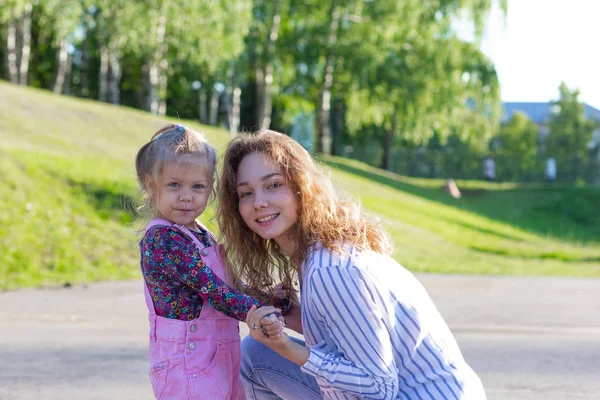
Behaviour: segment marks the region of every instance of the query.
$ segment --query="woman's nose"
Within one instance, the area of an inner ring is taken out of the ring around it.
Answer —
[[[254,208],[256,209],[265,208],[268,204],[268,203],[264,197],[265,196],[263,196],[256,194],[255,193],[254,202]]]

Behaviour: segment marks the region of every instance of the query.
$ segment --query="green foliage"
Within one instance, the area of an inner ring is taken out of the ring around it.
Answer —
[[[0,83],[0,214],[0,290],[24,287],[119,279],[139,278],[137,239],[141,221],[133,220],[132,203],[137,195],[133,160],[136,150],[166,121],[142,112]],[[408,178],[374,169],[358,162],[340,158],[326,158],[325,162],[332,166],[333,178],[340,188],[361,199],[364,208],[380,217],[395,242],[395,257],[410,270],[428,272],[545,275],[600,276],[600,216],[596,211],[600,198],[600,189],[587,187],[518,185],[457,181],[464,197],[458,201],[447,196],[441,189],[445,181]],[[193,128],[205,130],[212,143],[222,150],[229,137],[227,132],[182,121]],[[211,227],[212,209],[201,219]]]
[[[585,119],[583,104],[578,101],[579,91],[575,90],[571,91],[563,82],[559,88],[560,98],[554,103],[557,111],[553,116],[549,124],[550,132],[548,139],[547,148],[545,153],[546,157],[555,157],[557,164],[557,180],[565,182],[575,182],[579,177],[583,180],[588,160],[588,144],[591,140],[594,127],[593,123]]]
[[[354,53],[366,52],[357,61],[360,79],[354,82],[347,97],[347,120],[350,131],[360,135],[366,126],[377,125],[388,132],[381,145],[385,152],[386,168],[394,165],[390,160],[395,149],[403,140],[417,146],[424,145],[436,135],[443,144],[451,135],[466,141],[477,138],[481,147],[495,132],[499,114],[499,83],[493,65],[475,44],[460,41],[453,35],[450,22],[464,9],[470,9],[475,25],[479,24],[487,9],[491,5],[489,1],[473,2],[445,2],[441,1],[425,6],[409,2],[398,4],[391,2],[377,2],[377,7],[386,7],[385,17],[377,20],[378,26],[363,26],[362,36],[371,39],[372,46],[363,45]],[[404,22],[399,28],[395,22],[399,20]]]
[[[519,113],[515,113],[510,121],[502,127],[496,141],[498,147],[495,149],[494,153],[496,164],[496,174],[499,180],[518,181],[530,181],[535,179],[541,180],[543,172],[543,164],[539,162],[536,155],[538,143],[538,128],[525,114]]]

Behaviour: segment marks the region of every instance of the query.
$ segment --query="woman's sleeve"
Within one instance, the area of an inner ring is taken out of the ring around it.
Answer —
[[[169,227],[160,226],[149,230],[143,256],[151,258],[153,264],[160,266],[162,272],[178,280],[187,286],[197,291],[202,298],[218,311],[228,316],[244,322],[248,311],[253,305],[264,306],[260,301],[238,291],[219,278],[202,260],[200,253],[197,247],[178,232]]]
[[[337,351],[333,353],[327,350],[324,342],[312,347],[308,361],[302,367],[303,371],[314,376],[322,389],[330,388],[369,399],[395,399],[399,390],[399,375],[394,356],[394,350],[380,311],[380,307],[372,301],[378,289],[361,271],[354,267],[331,267],[316,269],[309,279],[311,295],[309,300],[316,310],[315,315],[310,317],[323,329],[327,331],[337,347]]]

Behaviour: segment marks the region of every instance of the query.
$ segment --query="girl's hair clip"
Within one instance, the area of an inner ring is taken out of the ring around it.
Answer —
[[[171,129],[173,130],[168,130],[160,133],[150,140],[153,141],[154,141],[158,139],[165,133],[170,131],[175,130],[179,133],[180,133],[184,132],[185,128],[185,126],[178,124],[177,124]]]

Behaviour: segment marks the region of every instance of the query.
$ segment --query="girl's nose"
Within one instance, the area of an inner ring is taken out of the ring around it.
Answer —
[[[192,200],[192,196],[190,194],[184,193],[179,196],[179,200],[185,202],[190,201]]]

